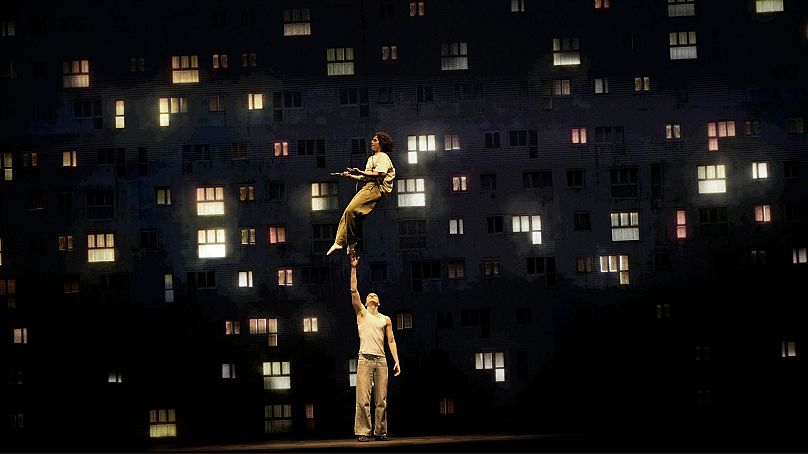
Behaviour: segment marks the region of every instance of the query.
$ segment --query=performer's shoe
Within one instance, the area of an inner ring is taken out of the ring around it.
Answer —
[[[369,442],[370,440],[371,439],[367,436],[364,435],[360,436],[359,436],[357,440],[359,442]]]
[[[377,441],[389,441],[392,439],[389,437],[385,434],[386,435],[376,436],[375,439]]]
[[[353,253],[355,252],[356,244],[355,242],[354,244],[348,245],[346,252],[349,256]]]
[[[340,249],[344,249],[342,248],[344,247],[336,243],[334,243],[331,247],[326,254],[326,255],[330,255],[334,252]]]

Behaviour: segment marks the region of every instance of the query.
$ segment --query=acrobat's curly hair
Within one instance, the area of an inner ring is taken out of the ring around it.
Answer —
[[[387,154],[389,154],[393,152],[395,145],[395,143],[391,136],[388,133],[379,131],[374,134],[378,139],[381,147],[381,151]]]

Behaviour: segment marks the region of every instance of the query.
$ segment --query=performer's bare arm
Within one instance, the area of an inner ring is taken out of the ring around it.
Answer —
[[[359,261],[359,259],[353,251],[350,256],[351,268],[350,285],[351,297],[351,301],[357,317],[358,322],[364,316],[365,308],[361,301],[361,296],[358,291],[358,285],[356,271]]]
[[[394,372],[394,376],[398,376],[401,372],[394,333],[393,332],[391,319],[385,315],[386,321],[386,331],[388,346],[395,362],[393,369]]]
[[[357,181],[363,181],[364,177],[375,178],[380,177],[386,175],[386,172],[378,172],[363,170],[353,167],[355,168],[349,168],[344,171],[339,175],[347,177]]]

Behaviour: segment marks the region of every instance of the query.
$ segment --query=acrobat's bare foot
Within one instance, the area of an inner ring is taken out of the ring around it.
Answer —
[[[356,247],[356,243],[348,245],[346,252],[350,257],[353,254],[355,254]]]
[[[328,251],[326,255],[330,255],[336,251],[342,249],[344,247],[336,243],[334,243]]]

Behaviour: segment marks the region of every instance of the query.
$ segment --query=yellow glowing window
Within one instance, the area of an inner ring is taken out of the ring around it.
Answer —
[[[650,76],[640,76],[634,78],[634,92],[650,91]]]
[[[291,388],[290,369],[290,362],[286,361],[277,361],[273,362],[263,362],[262,368],[264,381],[264,389],[278,390]]]
[[[808,258],[806,254],[806,248],[792,248],[792,254],[793,264],[804,264],[808,262]]]
[[[467,176],[457,176],[452,178],[452,192],[467,192]]]
[[[783,0],[755,0],[755,13],[763,13],[784,12],[784,4]]]
[[[268,230],[269,244],[277,244],[286,243],[286,230],[285,226],[270,226]]]
[[[221,228],[216,228],[212,229],[202,229],[198,230],[198,258],[218,258],[225,257],[226,253],[225,236],[225,229]]]
[[[587,128],[571,128],[571,144],[587,144]]]
[[[122,373],[117,371],[110,371],[108,375],[108,383],[121,383],[123,382],[122,377]]]
[[[225,335],[240,335],[240,321],[226,320],[225,323]]]
[[[354,48],[327,48],[327,76],[350,75],[354,74]]]
[[[196,196],[197,204],[197,213],[199,216],[218,215],[224,215],[224,190],[223,186],[216,186],[214,187],[198,187]]]
[[[233,363],[222,363],[222,379],[236,379],[236,365]]]
[[[676,210],[676,239],[683,239],[687,238],[686,215],[686,210]]]
[[[413,1],[409,3],[409,15],[412,17],[421,16],[425,16],[425,1]]]
[[[13,344],[27,344],[28,337],[27,334],[27,328],[13,328]]]
[[[3,153],[2,157],[2,161],[0,164],[2,164],[3,172],[4,176],[3,177],[5,181],[13,181],[13,175],[12,162],[13,162],[11,153]]]
[[[627,255],[613,255],[609,256],[600,256],[600,273],[619,273],[619,282],[621,285],[625,285],[629,284],[629,259]]]
[[[241,245],[254,245],[256,236],[255,233],[255,228],[241,228]]]
[[[705,165],[703,166],[697,166],[698,190],[700,194],[721,193],[726,193],[726,182],[725,165]]]
[[[689,16],[695,16],[695,0],[668,0],[668,17]]]
[[[444,150],[448,151],[449,150],[456,150],[460,149],[460,140],[458,134],[446,134],[445,139]]]
[[[464,224],[462,218],[449,219],[449,235],[464,235]]]
[[[414,178],[412,179],[404,179],[398,180],[397,186],[398,196],[398,207],[408,207],[425,206],[425,186],[423,178]]]
[[[77,160],[76,151],[62,151],[62,167],[77,167]]]
[[[292,425],[291,404],[286,404],[282,405],[277,404],[273,405],[265,405],[265,433],[276,433],[291,432],[293,427]]]
[[[170,188],[164,187],[160,188],[155,188],[155,199],[157,205],[164,206],[171,205],[171,192]]]
[[[170,120],[170,114],[181,113],[187,113],[187,100],[183,97],[164,97],[159,99],[159,114],[160,126],[169,126]]]
[[[115,251],[114,234],[110,233],[102,233],[98,234],[89,234],[87,238],[88,252],[88,262],[111,262],[115,261]]]
[[[288,141],[275,141],[274,144],[274,157],[284,157],[288,156]]]
[[[412,313],[401,313],[396,315],[396,329],[401,330],[412,329]]]
[[[293,286],[293,270],[290,268],[278,268],[277,270],[278,286]]]
[[[542,232],[541,219],[540,215],[517,215],[512,217],[512,228],[514,233],[518,233],[523,232],[530,233],[531,241],[532,244],[542,244]]]
[[[445,71],[460,70],[467,70],[469,66],[468,63],[468,46],[467,42],[450,42],[441,44],[441,70]]]
[[[771,205],[760,205],[754,207],[755,218],[755,222],[762,223],[771,223]]]
[[[62,252],[66,252],[73,251],[73,235],[58,235],[58,250]]]
[[[115,100],[115,126],[117,129],[121,129],[125,128],[125,100]]]
[[[172,83],[178,84],[193,83],[199,83],[198,63],[198,59],[197,55],[186,55],[182,56],[171,56],[172,78]]]
[[[407,137],[408,141],[408,161],[410,164],[414,164],[418,162],[418,151],[436,151],[435,135],[411,135]]]
[[[255,201],[255,190],[254,185],[243,185],[239,187],[239,201],[245,202],[248,201]]]
[[[382,61],[388,61],[397,60],[397,45],[386,45],[381,47],[382,55]]]
[[[553,81],[553,94],[557,96],[565,96],[571,94],[571,81],[568,79],[557,79]]]
[[[311,188],[312,211],[334,210],[338,209],[338,183],[334,182],[319,182],[315,183],[312,183]]]
[[[304,317],[303,322],[303,331],[308,333],[309,332],[318,332],[318,321],[317,317]]]
[[[505,382],[505,368],[504,353],[500,352],[491,353],[491,352],[475,353],[475,369],[480,370],[494,370],[495,374],[494,378],[496,382]]]
[[[305,36],[311,34],[311,29],[310,8],[295,8],[291,9],[283,9],[283,36]]]
[[[82,88],[89,87],[89,60],[75,60],[63,62],[63,88]]]
[[[238,287],[246,287],[250,288],[253,287],[253,271],[238,271]]]
[[[667,123],[666,126],[666,139],[681,139],[681,124],[677,123]]]
[[[669,42],[670,60],[689,59],[697,59],[696,35],[695,31],[682,31],[678,32],[669,32]]]
[[[609,0],[595,0],[595,9],[606,9],[610,7],[610,3]]]
[[[635,241],[639,240],[639,216],[638,212],[631,211],[633,212],[612,212],[610,216],[612,232],[612,241]]]
[[[176,417],[174,409],[160,409],[158,410],[150,410],[149,423],[149,434],[150,438],[158,438],[177,437]]]
[[[259,93],[249,93],[248,96],[248,110],[259,110],[263,109],[263,94]]]
[[[555,38],[552,40],[553,48],[553,62],[554,66],[561,66],[580,65],[580,43],[578,38]]]
[[[753,179],[768,179],[768,166],[766,162],[752,162],[752,175]]]
[[[212,65],[213,69],[225,69],[229,67],[228,58],[228,54],[212,54]]]

